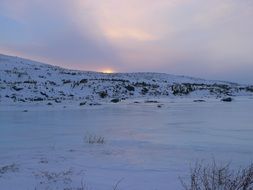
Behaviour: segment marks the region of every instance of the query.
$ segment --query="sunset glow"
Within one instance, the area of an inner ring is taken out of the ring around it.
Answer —
[[[105,69],[101,71],[102,73],[109,74],[113,73],[115,72],[111,69]]]
[[[156,39],[155,37],[150,34],[146,33],[143,31],[135,29],[131,29],[127,28],[123,29],[111,28],[107,28],[109,29],[105,29],[105,34],[108,38],[116,40],[124,40],[126,39],[130,40],[145,41],[151,41]]]

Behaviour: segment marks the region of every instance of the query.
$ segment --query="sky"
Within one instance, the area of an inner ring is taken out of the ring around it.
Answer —
[[[19,56],[68,68],[99,71],[110,70],[117,72],[158,72],[192,76],[210,79],[237,81],[243,83],[253,83],[253,0],[247,0],[116,0],[0,0],[0,53],[5,54]]]

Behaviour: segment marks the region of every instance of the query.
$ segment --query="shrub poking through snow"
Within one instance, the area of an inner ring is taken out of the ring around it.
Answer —
[[[100,99],[101,98],[105,98],[109,95],[108,94],[106,91],[103,91],[99,92]]]
[[[178,96],[187,95],[189,94],[195,90],[193,85],[188,83],[185,83],[181,84],[176,84],[172,85],[171,89],[173,94],[174,94],[175,96],[180,95]]]
[[[100,136],[93,135],[89,135],[85,137],[84,140],[86,143],[91,144],[105,144],[105,140],[104,137]]]
[[[134,86],[129,85],[125,87],[128,91],[135,91],[135,90]]]
[[[240,169],[236,171],[231,169],[229,164],[223,165],[217,165],[214,160],[213,164],[209,165],[204,165],[200,163],[196,163],[195,167],[191,168],[189,178],[190,176],[189,182],[186,183],[182,178],[180,178],[182,185],[185,190],[252,190],[253,188],[253,164],[252,164],[247,167],[243,169]]]
[[[141,94],[144,95],[146,95],[148,93],[149,89],[145,87],[141,90]]]

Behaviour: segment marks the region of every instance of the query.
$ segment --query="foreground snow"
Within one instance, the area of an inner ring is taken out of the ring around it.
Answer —
[[[36,108],[32,105],[26,108],[28,112],[23,112],[23,109],[0,110],[0,189],[14,190],[19,189],[33,190],[56,189],[81,189],[108,190],[116,189],[127,190],[182,189],[178,177],[185,177],[189,170],[189,166],[197,160],[205,160],[209,161],[214,157],[217,161],[230,162],[235,167],[248,165],[253,159],[253,142],[252,117],[253,99],[245,98],[237,98],[233,103],[226,103],[215,100],[204,102],[194,102],[190,100],[172,100],[168,101],[164,100],[159,103],[146,103],[142,102],[138,103],[129,102],[118,104],[104,104],[100,106],[76,108],[70,107],[59,109],[50,109],[46,106],[42,109]],[[87,143],[87,138],[95,136],[104,138],[104,144]]]

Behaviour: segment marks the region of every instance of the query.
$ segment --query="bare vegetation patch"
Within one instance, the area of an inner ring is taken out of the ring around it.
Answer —
[[[100,99],[101,98],[106,98],[108,95],[107,91],[103,91],[99,92]]]
[[[19,170],[16,164],[10,164],[12,165],[7,165],[0,167],[0,177],[5,174],[7,173],[11,173],[16,172]]]
[[[223,165],[225,164],[217,165],[214,160],[213,164],[207,165],[202,164],[204,163],[196,163],[195,167],[190,170],[190,177],[188,181],[186,182],[180,178],[182,185],[185,190],[252,190],[253,188],[253,164],[252,164],[247,167],[243,169],[235,170],[231,169],[229,164]]]
[[[105,138],[101,136],[93,135],[89,135],[84,137],[84,141],[89,144],[105,144]]]
[[[66,170],[60,171],[41,171],[33,175],[40,180],[39,181],[38,185],[35,188],[35,190],[43,189],[52,190],[56,189],[73,190],[87,190],[89,189],[87,185],[82,180],[80,186],[76,187],[73,186],[73,176],[75,176],[76,175],[71,168]],[[82,172],[78,174],[82,174]]]
[[[63,181],[64,183],[68,183],[72,181],[70,177],[71,176],[73,172],[70,170],[65,170],[67,171],[56,172],[42,171],[38,174],[37,174],[34,176],[40,177],[44,179],[44,181],[48,182],[52,182]]]

